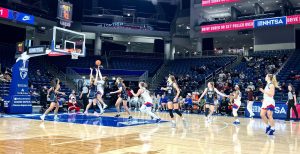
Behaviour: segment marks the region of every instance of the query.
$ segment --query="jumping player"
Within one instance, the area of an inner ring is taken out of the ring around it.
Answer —
[[[167,82],[167,87],[163,87],[160,89],[166,91],[166,96],[168,99],[168,109],[170,116],[172,120],[172,127],[175,128],[176,126],[176,125],[173,113],[173,108],[175,112],[175,113],[179,115],[182,118],[184,126],[186,127],[187,125],[187,123],[182,114],[179,110],[178,98],[180,94],[180,90],[177,83],[176,84],[176,80],[174,76],[170,75],[168,78]]]
[[[135,94],[133,90],[131,90],[131,94],[132,93],[134,97],[138,97],[141,96],[143,98],[144,102],[145,103],[141,106],[140,111],[147,114],[156,120],[156,121],[158,124],[161,120],[158,116],[151,111],[153,106],[153,100],[150,95],[150,92],[145,88],[147,88],[147,84],[143,82],[140,82],[139,84],[139,88],[140,88],[136,94]]]
[[[115,105],[117,110],[117,115],[114,117],[120,117],[120,103],[123,103],[123,106],[126,112],[128,113],[130,121],[132,118],[132,117],[128,108],[127,103],[128,95],[126,91],[126,88],[123,82],[123,79],[119,77],[116,80],[116,85],[117,83],[118,90],[114,92],[110,92],[110,94],[118,94],[118,98]]]
[[[43,122],[47,114],[55,108],[54,112],[55,116],[54,115],[54,120],[58,120],[59,119],[57,115],[58,113],[59,108],[59,104],[57,99],[57,95],[62,94],[60,95],[65,95],[65,93],[59,91],[60,89],[60,81],[57,77],[57,79],[51,81],[51,86],[48,91],[47,97],[48,97],[51,103],[50,106],[45,112],[41,117],[40,115],[40,117]]]
[[[240,91],[240,89],[238,85],[235,86],[235,92],[234,90],[232,98],[234,101],[232,112],[235,120],[235,121],[232,123],[237,125],[241,123],[240,122],[238,118],[238,113],[237,113],[241,105],[241,99],[242,95]]]
[[[216,94],[220,95],[224,97],[230,97],[220,92],[214,87],[214,83],[213,82],[209,82],[207,86],[202,94],[199,99],[198,104],[202,98],[206,95],[205,110],[205,112],[206,122],[210,122],[211,120],[210,118],[214,111],[214,97]]]
[[[101,111],[100,115],[101,114],[103,114],[105,108],[107,108],[107,106],[103,100],[104,91],[105,85],[108,79],[105,75],[103,78],[100,70],[98,65],[98,68],[96,70],[96,78],[98,78],[101,80],[97,81],[97,94],[96,98],[97,100],[97,104]]]
[[[273,117],[273,112],[275,108],[275,101],[273,97],[274,97],[275,93],[275,87],[278,88],[278,83],[275,76],[272,74],[267,74],[265,78],[265,81],[267,82],[267,86],[266,84],[265,89],[259,88],[259,89],[263,94],[263,98],[261,111],[260,115],[263,121],[266,125],[266,129],[265,133],[269,135],[274,135],[275,129],[275,123]]]
[[[88,114],[88,111],[92,104],[93,106],[93,110],[95,115],[97,114],[96,110],[97,102],[97,97],[96,99],[97,93],[97,84],[98,76],[97,74],[95,79],[93,75],[93,70],[94,69],[90,68],[90,79],[89,94],[88,93],[89,99],[89,104],[88,104],[84,113],[84,114]],[[101,107],[100,109],[100,113],[103,113],[103,109]]]

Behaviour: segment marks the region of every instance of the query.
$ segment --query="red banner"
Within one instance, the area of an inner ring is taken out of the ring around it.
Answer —
[[[287,16],[287,24],[300,24],[300,15],[293,15],[291,16]]]
[[[201,26],[201,33],[209,33],[214,32],[229,31],[238,30],[249,29],[253,29],[254,27],[253,20],[249,20],[247,21],[231,22],[230,23],[218,24],[211,25]]]
[[[228,3],[238,2],[240,0],[202,0],[202,6],[209,6],[221,4]]]
[[[7,19],[9,15],[9,10],[5,8],[0,7],[0,18],[6,18]]]

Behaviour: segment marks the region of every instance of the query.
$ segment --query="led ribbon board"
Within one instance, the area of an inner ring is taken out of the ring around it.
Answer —
[[[6,19],[20,22],[33,25],[35,20],[34,16],[20,12],[19,12],[12,10],[0,7],[0,18],[2,18]]]
[[[235,22],[231,22],[220,24],[216,24],[201,26],[201,33],[210,33],[214,32],[231,31],[249,29],[260,28],[264,27],[283,26],[287,25],[300,24],[300,15],[295,15],[291,16],[287,16],[272,18],[261,19],[255,20],[241,21]]]
[[[208,6],[218,5],[222,4],[229,3],[239,2],[239,0],[202,0],[202,5],[203,7]]]

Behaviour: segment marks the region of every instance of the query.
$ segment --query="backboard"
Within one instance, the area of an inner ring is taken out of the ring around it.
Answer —
[[[52,52],[58,52],[67,55],[76,54],[79,56],[84,57],[85,55],[85,43],[86,39],[85,34],[78,32],[62,28],[58,27],[53,27],[53,38],[52,42],[51,47]]]

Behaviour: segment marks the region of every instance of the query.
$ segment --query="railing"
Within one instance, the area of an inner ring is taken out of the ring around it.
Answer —
[[[120,57],[135,58],[157,58],[162,59],[164,55],[163,53],[148,53],[132,52],[126,52],[117,50],[114,50],[110,51],[108,56],[111,57]]]
[[[66,67],[66,77],[71,80],[74,81],[76,79],[80,79],[83,77],[81,76],[77,73],[77,72],[72,69],[73,68],[68,67],[67,69]]]
[[[102,75],[108,76],[112,79],[114,77],[121,77],[127,81],[146,81],[148,78],[148,71],[142,70],[130,70],[112,69],[105,69],[101,70]],[[88,75],[90,71],[89,69],[85,68],[72,68],[68,67],[67,70],[67,78],[73,81],[77,80],[75,79],[80,79],[84,76]]]
[[[292,53],[289,57],[281,66],[277,71],[275,74],[276,75],[278,75],[282,69],[286,66],[287,63],[291,58],[294,54],[293,55]],[[295,53],[297,51],[293,52]]]
[[[164,62],[161,66],[159,70],[157,72],[152,78],[151,84],[154,85],[152,84],[156,83],[163,71],[165,71],[165,68],[167,64],[167,62]]]
[[[139,81],[145,81],[143,82],[147,81],[149,74],[148,76],[148,71],[144,71],[146,72],[141,76],[139,77]]]
[[[212,81],[213,75],[213,73],[212,73],[206,77],[205,78],[205,85],[207,85],[207,84],[211,79]]]

